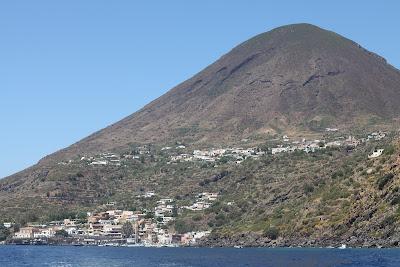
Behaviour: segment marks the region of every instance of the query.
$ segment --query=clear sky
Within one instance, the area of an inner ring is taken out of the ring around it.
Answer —
[[[400,68],[400,1],[337,0],[333,1],[302,1],[200,0],[196,1],[178,0],[159,1],[59,0],[14,0],[0,2],[0,177],[4,177],[35,163],[44,156],[69,145],[90,134],[132,113],[211,63],[236,45],[259,33],[287,24],[305,22],[338,32],[386,58],[393,65]]]

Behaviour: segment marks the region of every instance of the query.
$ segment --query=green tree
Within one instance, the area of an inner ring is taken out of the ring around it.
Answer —
[[[134,234],[133,227],[132,223],[128,221],[127,221],[123,224],[122,229],[122,234],[124,238],[126,238],[130,237]]]
[[[87,222],[87,213],[85,212],[80,212],[76,215],[76,219],[80,220],[79,221],[78,223],[79,223],[83,224]]]
[[[63,229],[56,231],[55,236],[60,237],[68,237],[68,233]]]
[[[154,214],[152,212],[148,212],[147,214],[146,212],[145,219],[150,219],[154,218]]]
[[[191,224],[186,223],[184,220],[177,220],[175,223],[175,230],[180,234],[186,233],[188,232],[192,232],[194,230],[194,226]]]
[[[1,222],[0,225],[0,241],[4,241],[5,240],[9,237],[10,233],[9,229],[5,227]]]
[[[377,182],[379,190],[382,190],[385,186],[388,183],[394,178],[394,174],[392,173],[388,173],[386,174],[380,178],[379,178]]]
[[[178,217],[178,209],[175,205],[172,210],[172,217]]]
[[[266,229],[265,228],[264,235],[265,236],[271,239],[272,240],[274,240],[278,238],[279,234],[279,230],[273,227],[270,227]]]
[[[13,231],[14,233],[19,232],[21,225],[17,223],[16,222],[13,226]]]

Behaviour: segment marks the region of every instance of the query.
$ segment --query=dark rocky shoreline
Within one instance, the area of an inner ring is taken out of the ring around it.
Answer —
[[[347,238],[327,238],[313,239],[303,237],[297,238],[278,238],[274,240],[252,232],[249,232],[234,236],[229,236],[215,235],[203,240],[199,244],[200,247],[293,247],[316,248],[327,248],[332,247],[336,248],[345,245],[350,248],[393,248],[400,247],[400,236],[392,237],[385,239],[360,239],[354,236]]]

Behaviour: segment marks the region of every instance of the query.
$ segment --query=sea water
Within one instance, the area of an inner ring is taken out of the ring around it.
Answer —
[[[116,267],[125,266],[150,267],[154,266],[173,267],[207,267],[226,266],[231,267],[242,266],[317,267],[332,267],[336,266],[351,267],[387,266],[400,267],[400,249],[313,249],[291,248],[245,248],[241,249],[229,248],[152,248],[102,247],[43,246],[0,246],[0,267],[17,266],[64,266],[68,267],[83,266],[92,267],[97,266]]]

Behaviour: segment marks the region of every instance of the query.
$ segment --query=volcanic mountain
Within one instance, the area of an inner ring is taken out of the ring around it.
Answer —
[[[195,226],[226,227],[225,234],[235,227],[240,233],[244,228],[257,233],[279,222],[280,232],[288,238],[306,237],[327,238],[349,234],[362,237],[372,227],[382,233],[382,221],[386,215],[384,207],[391,212],[396,210],[387,203],[400,203],[397,189],[387,188],[388,183],[399,184],[400,160],[393,156],[399,145],[392,140],[385,143],[387,154],[381,161],[364,162],[373,145],[366,145],[354,152],[350,149],[338,149],[312,156],[295,153],[280,157],[270,156],[258,161],[250,161],[238,164],[221,161],[217,164],[195,163],[170,164],[171,156],[162,150],[163,146],[185,145],[188,155],[198,148],[243,145],[248,140],[247,146],[255,146],[280,135],[324,134],[325,128],[338,128],[349,134],[354,130],[366,132],[370,129],[395,129],[400,115],[400,72],[379,56],[366,50],[356,43],[337,34],[309,24],[297,24],[281,27],[259,35],[239,45],[211,65],[128,117],[64,149],[44,158],[36,165],[0,181],[0,216],[22,223],[43,219],[62,219],[65,211],[90,211],[109,201],[118,202],[121,208],[152,208],[151,204],[138,198],[145,190],[161,192],[164,197],[173,197],[181,206],[189,203],[193,194],[204,192],[221,192],[221,201],[210,212],[194,219],[187,215],[184,220]],[[93,166],[85,160],[110,152],[118,154],[124,165]],[[133,157],[145,144],[147,150],[137,158]],[[315,230],[310,217],[313,212],[319,228]],[[358,216],[372,222],[357,225]],[[385,177],[377,189],[374,181],[381,176]],[[223,207],[224,200],[232,204],[228,207]],[[224,239],[233,242],[229,235]],[[341,229],[347,222],[349,228]]]
[[[292,129],[317,130],[332,127],[364,126],[378,120],[392,121],[400,116],[400,72],[388,64],[385,59],[363,48],[354,42],[334,33],[309,24],[297,24],[278,28],[259,35],[241,44],[202,71],[130,116],[86,138],[58,154],[62,156],[83,153],[104,151],[132,143],[167,143],[174,140],[217,144],[223,142],[232,142],[253,136],[279,132]]]

